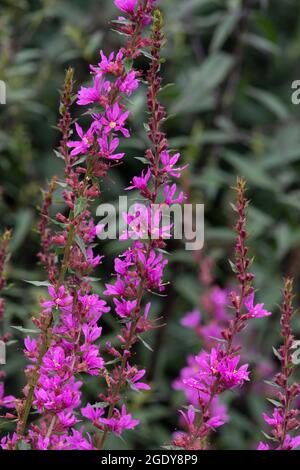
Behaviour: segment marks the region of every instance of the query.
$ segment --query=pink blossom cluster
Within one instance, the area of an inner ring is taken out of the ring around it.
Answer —
[[[109,404],[106,421],[107,425],[99,447],[103,447],[108,432],[114,429],[116,419],[124,413],[117,410],[116,405],[120,400],[123,390],[129,385],[134,390],[144,389],[149,390],[151,386],[139,381],[146,373],[131,362],[133,345],[138,341],[141,334],[155,327],[154,323],[149,318],[151,302],[144,303],[144,298],[147,292],[162,292],[166,289],[163,280],[164,268],[167,263],[161,251],[165,246],[164,236],[171,226],[159,228],[161,219],[160,211],[152,217],[152,209],[153,205],[163,208],[175,202],[181,202],[185,199],[182,191],[176,196],[177,188],[176,183],[171,183],[172,178],[179,178],[184,167],[177,165],[180,157],[179,153],[172,154],[168,147],[168,143],[165,135],[160,128],[166,115],[165,110],[158,100],[158,96],[161,86],[161,79],[158,74],[160,67],[160,50],[163,37],[161,31],[162,24],[160,12],[156,10],[153,24],[150,50],[152,58],[150,68],[147,75],[148,89],[148,107],[150,116],[148,135],[153,147],[146,151],[147,171],[143,170],[140,175],[133,178],[131,184],[126,190],[139,191],[139,196],[143,196],[145,210],[141,212],[139,204],[136,204],[136,213],[123,215],[128,227],[120,239],[134,238],[132,245],[121,255],[115,261],[115,281],[106,285],[105,295],[111,296],[118,319],[123,326],[118,337],[121,347],[114,347],[108,342],[107,351],[115,364],[109,372],[107,392],[100,395],[101,400]]]
[[[100,63],[90,67],[93,80],[92,87],[81,87],[77,99],[77,105],[92,105],[93,109],[88,112],[91,117],[91,124],[86,131],[76,122],[77,139],[72,137],[70,107],[72,103],[73,71],[68,70],[61,99],[59,128],[62,136],[57,156],[65,161],[65,181],[53,179],[45,196],[39,228],[43,245],[38,257],[47,270],[49,281],[48,291],[50,298],[42,300],[40,314],[32,320],[40,333],[36,338],[27,337],[25,341],[25,354],[31,362],[26,371],[28,383],[24,389],[24,399],[16,400],[17,424],[16,434],[2,438],[1,446],[5,449],[16,449],[20,445],[35,449],[66,449],[91,450],[97,447],[97,439],[86,433],[85,427],[80,425],[84,418],[92,421],[96,428],[104,433],[110,431],[120,435],[123,430],[135,427],[139,423],[127,412],[125,404],[120,410],[114,406],[110,410],[109,414],[104,417],[107,404],[81,407],[82,374],[107,378],[105,361],[100,354],[99,340],[102,330],[98,323],[102,315],[110,310],[105,301],[93,292],[90,276],[95,267],[101,263],[103,257],[94,253],[96,229],[91,217],[90,204],[100,195],[99,178],[104,177],[113,163],[123,158],[124,153],[118,151],[120,136],[129,138],[128,117],[125,101],[139,86],[141,73],[134,69],[133,62],[151,42],[142,32],[151,20],[154,2],[146,0],[141,2],[115,2],[121,9],[129,13],[130,21],[119,18],[117,28],[128,36],[127,45],[116,54],[106,55],[100,50]],[[62,195],[67,211],[57,213],[54,222],[55,230],[49,226],[49,210],[57,186],[63,187]],[[151,253],[148,260],[149,282],[153,288],[160,283],[162,264],[161,257]],[[147,385],[140,381],[145,372],[125,363],[126,376],[135,389],[149,389]],[[27,433],[27,424],[32,406],[42,417],[38,424],[32,424]],[[120,316],[126,316],[133,307],[121,301],[115,308]],[[139,262],[136,257],[130,263]],[[149,307],[145,307],[145,317]],[[77,415],[81,408],[81,417]]]
[[[50,300],[42,302],[43,310],[41,314],[43,318],[56,311],[60,314],[59,322],[53,326],[51,334],[52,338],[51,344],[42,360],[39,379],[34,390],[34,397],[33,404],[39,413],[44,417],[40,426],[36,425],[30,430],[26,441],[31,443],[32,448],[43,450],[50,448],[58,450],[63,449],[93,449],[91,441],[83,436],[83,428],[74,435],[74,425],[79,422],[75,414],[81,403],[81,393],[82,381],[76,379],[80,374],[84,373],[94,376],[99,375],[101,370],[104,366],[104,361],[100,354],[100,347],[95,343],[101,335],[101,328],[96,325],[102,315],[110,310],[106,303],[95,294],[79,294],[75,297],[67,292],[63,286],[56,290],[50,285],[49,290]],[[41,338],[33,339],[26,337],[25,342],[25,354],[32,364],[27,370],[27,375],[34,368],[39,359],[40,344]],[[12,441],[4,437],[2,441],[2,448],[9,448]]]
[[[223,425],[226,420],[223,410],[218,405],[217,398],[225,391],[241,387],[244,383],[250,380],[249,371],[249,365],[241,363],[241,357],[239,353],[241,347],[236,341],[237,334],[245,328],[249,319],[268,316],[272,313],[264,309],[264,304],[254,304],[254,291],[252,285],[254,275],[248,271],[252,260],[248,256],[248,248],[245,243],[247,237],[246,226],[246,210],[248,202],[245,196],[245,182],[242,178],[237,180],[237,202],[235,207],[238,217],[236,228],[235,262],[233,268],[239,283],[238,290],[230,292],[227,298],[228,306],[230,303],[235,313],[234,317],[229,319],[227,326],[221,332],[221,337],[214,339],[218,341],[217,346],[211,348],[208,352],[204,350],[188,361],[195,371],[185,370],[186,377],[181,377],[179,384],[175,382],[177,388],[189,387],[193,390],[192,398],[197,402],[195,408],[192,404],[187,415],[180,413],[184,416],[186,431],[176,433],[173,442],[175,446],[182,447],[189,450],[198,449],[205,449],[209,445],[208,438],[211,431]],[[197,325],[199,320],[199,312],[194,312],[184,319],[185,324],[191,322]]]

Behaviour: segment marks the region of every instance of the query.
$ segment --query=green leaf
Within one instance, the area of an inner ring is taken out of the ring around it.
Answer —
[[[107,402],[97,402],[93,404],[92,407],[95,408],[105,408],[109,405],[108,404]]]
[[[72,164],[72,168],[73,167],[85,162],[87,159],[87,155],[86,155],[84,156],[83,156],[77,160]]]
[[[31,230],[33,223],[33,212],[29,209],[21,209],[17,212],[16,216],[16,226],[13,233],[13,238],[11,242],[11,250],[13,251],[19,248],[22,244],[29,231]]]
[[[264,383],[273,387],[280,388],[276,383],[268,380],[264,380]]]
[[[215,29],[213,37],[211,42],[210,49],[211,52],[215,52],[221,48],[234,29],[236,25],[239,20],[241,14],[240,10],[233,10],[223,16],[217,28]]]
[[[76,201],[74,209],[74,216],[76,217],[82,212],[86,209],[86,205],[87,203],[86,198],[81,197],[76,200]]]
[[[277,442],[277,440],[273,437],[269,435],[263,431],[261,431],[264,436],[269,440],[271,440],[275,442]]]
[[[276,407],[282,407],[282,405],[279,401],[269,398],[267,398],[268,401]]]
[[[204,111],[212,109],[215,102],[215,98],[213,92],[216,87],[223,81],[233,66],[233,57],[230,55],[223,52],[216,52],[208,57],[202,64],[200,67],[195,68],[190,71],[185,71],[184,75],[181,79],[182,82],[183,92],[179,97],[175,104],[171,109],[172,113],[184,114],[193,112]]]
[[[237,274],[238,272],[238,271],[234,262],[229,259],[228,261],[233,272],[233,273]]]
[[[59,152],[57,150],[53,150],[57,158],[64,160],[65,160],[64,156]]]
[[[269,175],[262,167],[259,161],[254,157],[245,155],[241,155],[231,152],[227,151],[222,154],[224,159],[228,162],[237,170],[238,174],[245,177],[249,183],[253,184],[254,186],[273,191],[276,191],[277,187],[274,183],[273,179]]]
[[[139,335],[137,335],[137,336],[142,343],[146,348],[147,349],[152,352],[153,352],[153,350],[151,346]]]
[[[48,281],[38,281],[22,280],[25,282],[32,285],[39,287],[47,287],[51,285],[52,284]]]
[[[257,35],[248,33],[243,34],[243,42],[248,45],[249,45],[262,52],[277,55],[279,55],[281,51],[280,47],[271,41],[267,39]]]
[[[274,347],[272,347],[273,352],[276,358],[277,357],[281,362],[282,358],[280,354],[276,348]]]
[[[260,103],[281,120],[286,120],[290,114],[288,109],[282,101],[278,97],[271,93],[267,91],[258,89],[253,87],[249,87],[247,91],[247,95],[251,97]]]
[[[75,240],[84,256],[87,261],[87,254],[85,245],[82,239],[77,235],[75,236]]]
[[[26,334],[37,334],[41,332],[39,330],[29,329],[25,328],[21,326],[13,326],[11,325],[10,327],[19,331]]]

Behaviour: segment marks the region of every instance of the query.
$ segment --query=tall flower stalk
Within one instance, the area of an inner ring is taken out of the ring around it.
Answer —
[[[38,257],[47,270],[49,282],[48,292],[51,299],[41,301],[42,312],[32,320],[39,330],[38,339],[27,337],[25,341],[25,353],[31,362],[26,371],[28,382],[24,390],[25,398],[17,401],[16,408],[18,419],[17,431],[12,437],[6,436],[2,441],[2,447],[18,449],[26,446],[37,449],[95,449],[91,436],[84,433],[84,428],[76,429],[76,410],[81,404],[81,389],[83,382],[77,378],[83,373],[95,376],[105,374],[104,361],[100,355],[100,347],[96,342],[102,334],[98,322],[103,313],[110,311],[106,303],[93,293],[90,276],[94,268],[101,263],[102,257],[94,255],[93,246],[97,230],[91,217],[90,206],[100,194],[100,180],[106,175],[109,168],[124,157],[118,150],[120,134],[127,138],[131,135],[126,124],[129,113],[126,109],[126,98],[138,88],[140,73],[134,69],[133,60],[140,55],[147,42],[143,35],[143,28],[149,24],[153,1],[131,2],[134,7],[130,12],[131,22],[119,19],[117,26],[129,39],[127,45],[116,54],[106,55],[100,50],[100,64],[91,67],[93,87],[81,87],[76,101],[80,105],[92,105],[99,108],[90,110],[91,124],[86,132],[76,123],[77,140],[72,139],[70,107],[73,101],[73,70],[68,70],[61,98],[59,127],[62,137],[56,155],[65,162],[65,178],[61,181],[55,178],[50,184],[44,199],[39,227],[42,241],[42,247]],[[55,220],[51,220],[49,214],[55,187],[61,187],[65,210],[56,214]],[[33,406],[40,413],[42,420],[27,429],[28,417]],[[83,410],[83,416],[88,413]]]
[[[236,187],[237,199],[234,209],[238,217],[235,227],[236,234],[235,251],[235,260],[230,264],[237,278],[238,283],[237,290],[229,293],[229,300],[235,316],[229,322],[228,327],[222,331],[219,344],[208,352],[203,350],[200,354],[195,357],[195,362],[198,367],[194,376],[183,381],[185,385],[195,390],[198,394],[198,407],[189,406],[188,412],[180,411],[186,427],[186,432],[177,432],[172,443],[176,446],[190,450],[198,449],[202,450],[208,448],[210,433],[225,423],[223,414],[219,414],[213,406],[215,399],[227,390],[233,389],[241,386],[250,379],[249,375],[248,364],[240,364],[240,351],[241,347],[236,340],[238,335],[246,326],[249,319],[267,316],[271,314],[261,304],[254,305],[253,273],[250,272],[251,260],[248,253],[246,223],[246,211],[249,202],[246,198],[246,181],[242,178],[238,178]]]
[[[292,318],[295,312],[293,305],[293,279],[288,278],[284,280],[283,301],[281,308],[281,317],[280,321],[283,343],[276,352],[276,356],[280,359],[281,365],[281,369],[274,378],[274,382],[272,383],[277,400],[270,399],[270,402],[274,404],[273,414],[270,416],[263,412],[264,421],[269,425],[272,435],[264,434],[270,440],[271,444],[260,442],[258,450],[292,450],[300,447],[300,435],[295,435],[295,431],[299,429],[300,423],[298,418],[299,410],[295,403],[300,394],[300,385],[292,380],[295,370],[295,366],[298,362],[296,349],[299,344],[295,340],[291,324]]]
[[[2,325],[4,320],[5,312],[5,299],[3,295],[2,295],[7,285],[5,273],[5,269],[9,256],[9,245],[11,238],[12,234],[11,230],[6,230],[0,238],[0,323],[1,327],[0,334],[1,348],[7,343],[11,335],[3,330],[2,329]],[[15,407],[15,398],[10,395],[5,395],[5,391],[4,380],[6,376],[5,371],[0,371],[0,408],[10,409]],[[6,413],[7,417],[12,417],[11,413]]]
[[[110,432],[120,435],[123,429],[133,427],[139,422],[126,415],[125,404],[120,411],[117,405],[121,399],[123,391],[130,385],[133,390],[150,389],[149,385],[139,380],[145,375],[145,369],[140,370],[132,361],[134,356],[133,347],[143,333],[157,326],[149,318],[150,302],[145,304],[145,297],[148,292],[162,292],[165,288],[163,281],[164,268],[167,263],[161,251],[166,245],[165,238],[169,238],[171,226],[161,225],[164,208],[183,201],[184,197],[183,193],[176,195],[177,188],[175,183],[169,184],[170,177],[179,178],[182,168],[175,166],[180,156],[178,153],[172,156],[169,150],[166,136],[162,129],[162,125],[167,113],[158,98],[162,80],[159,74],[161,63],[161,49],[163,42],[163,23],[161,11],[156,8],[153,13],[153,22],[150,43],[151,64],[146,78],[148,84],[147,101],[150,118],[146,126],[152,147],[146,151],[147,169],[139,176],[134,177],[127,190],[138,190],[144,201],[143,205],[136,203],[134,213],[124,215],[127,225],[125,232],[121,235],[121,239],[135,238],[132,246],[115,260],[115,269],[116,283],[107,284],[105,294],[111,296],[115,307],[115,311],[123,326],[119,335],[120,347],[116,348],[107,343],[107,352],[113,357],[113,368],[106,368],[107,392],[100,395],[100,399],[109,405],[105,418],[96,416],[89,404],[84,413],[89,415],[95,427],[103,431],[98,447],[102,449]]]

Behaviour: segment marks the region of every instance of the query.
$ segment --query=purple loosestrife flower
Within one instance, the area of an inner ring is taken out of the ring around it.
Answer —
[[[136,308],[137,304],[137,300],[130,301],[124,300],[119,300],[115,298],[113,299],[115,306],[115,310],[117,314],[118,315],[122,318],[131,317],[132,311]]]
[[[147,384],[139,381],[146,374],[146,370],[138,370],[134,367],[131,367],[128,363],[127,365],[126,372],[127,376],[132,388],[136,390],[149,390],[152,388]]]
[[[134,91],[138,88],[139,84],[136,71],[131,71],[123,78],[118,78],[116,82],[116,86],[118,87],[119,91],[127,95],[127,96],[131,96]]]
[[[116,54],[112,51],[107,58],[102,50],[100,50],[101,61],[99,62],[97,67],[90,65],[90,70],[98,75],[95,76],[102,76],[106,74],[111,74],[117,76],[121,75],[124,69],[124,64],[123,60],[124,56],[122,49]]]
[[[91,218],[90,206],[99,194],[99,183],[95,176],[105,175],[109,165],[103,163],[103,158],[99,155],[97,138],[100,136],[101,128],[98,117],[91,114],[92,122],[86,135],[79,124],[75,126],[81,141],[71,141],[71,119],[69,109],[72,98],[72,73],[68,71],[62,96],[61,117],[59,124],[63,136],[59,148],[60,154],[65,160],[65,178],[61,183],[63,187],[62,197],[67,209],[66,214],[56,213],[57,226],[39,225],[43,241],[42,249],[43,261],[51,284],[48,289],[50,299],[41,302],[41,311],[32,321],[41,332],[35,339],[25,338],[25,353],[30,362],[26,369],[28,380],[23,400],[18,400],[18,416],[17,435],[33,449],[93,449],[89,436],[83,436],[83,432],[72,429],[78,421],[75,415],[81,404],[81,389],[84,381],[78,379],[79,374],[102,375],[104,364],[99,345],[95,344],[99,339],[102,331],[97,324],[102,315],[110,310],[105,301],[100,299],[98,295],[92,293],[92,286],[89,280],[92,269],[101,262],[102,256],[94,254],[93,245],[97,230]],[[27,430],[27,421],[32,407],[40,413],[40,419]],[[101,93],[106,93],[107,104],[113,105],[110,99],[110,87],[103,82]],[[15,439],[8,439],[2,444],[5,448],[16,445]],[[82,164],[74,165],[79,160],[75,157],[80,153],[86,154]],[[43,216],[48,218],[49,201],[43,205]],[[51,199],[50,190],[46,197]],[[73,149],[70,154],[68,148]]]
[[[72,297],[65,291],[65,287],[63,284],[62,287],[61,285],[57,291],[53,286],[49,286],[48,288],[48,292],[52,300],[46,301],[44,301],[40,304],[44,307],[48,309],[56,308],[65,309],[65,308],[69,309],[72,302]]]
[[[140,177],[137,176],[133,177],[132,184],[132,185],[124,189],[129,190],[136,189],[140,190],[142,194],[144,193],[149,194],[148,184],[151,177],[151,172],[150,167],[144,175],[144,171],[142,171],[142,173]]]
[[[180,204],[185,200],[185,196],[183,192],[181,191],[178,196],[174,198],[174,196],[177,190],[177,187],[175,183],[171,185],[172,186],[167,185],[164,187],[164,191],[165,203],[168,205],[176,204]]]
[[[111,107],[107,107],[105,113],[100,119],[100,123],[103,127],[104,134],[108,134],[112,132],[116,132],[118,131],[122,133],[124,137],[130,138],[130,134],[128,130],[124,126],[125,122],[129,115],[129,111],[122,111],[118,103],[116,103]]]
[[[182,318],[180,322],[182,326],[193,329],[201,324],[201,314],[199,310],[197,309],[192,310],[194,311],[189,312]]]
[[[72,152],[71,150],[71,155],[75,156],[79,154],[85,154],[90,148],[94,143],[94,135],[96,127],[97,126],[93,123],[86,133],[84,133],[82,128],[81,127],[78,123],[75,123],[75,126],[77,133],[81,140],[77,141],[71,141],[67,143],[68,147],[73,148]]]
[[[251,295],[253,291],[252,284],[254,275],[248,271],[252,260],[248,257],[248,248],[245,243],[247,237],[246,226],[246,210],[248,202],[245,196],[245,180],[238,178],[237,183],[237,202],[235,208],[238,215],[238,220],[235,227],[237,234],[235,248],[235,256],[234,271],[239,282],[238,291],[232,291],[229,295],[230,302],[235,311],[234,319],[229,321],[227,328],[221,330],[222,344],[217,347],[213,347],[209,352],[203,351],[194,358],[195,368],[194,373],[187,377],[182,379],[183,386],[190,387],[198,392],[197,405],[201,418],[198,426],[192,428],[188,427],[187,431],[175,436],[173,444],[188,450],[207,448],[207,440],[212,428],[222,425],[222,419],[218,415],[214,415],[211,406],[212,401],[226,390],[242,386],[249,378],[248,364],[239,365],[240,359],[238,352],[241,348],[233,342],[236,337],[246,326],[246,322],[249,318],[270,315],[263,309],[263,305],[253,306],[253,299]],[[244,314],[242,310],[246,300],[249,309],[249,314]],[[177,383],[177,387],[183,388]]]
[[[15,406],[15,397],[11,395],[9,395],[5,396],[4,389],[4,385],[1,381],[0,384],[0,409],[1,407],[8,408],[14,408]]]
[[[249,380],[248,364],[244,365],[239,368],[237,366],[240,360],[240,356],[234,356],[233,358],[223,357],[222,356],[221,352],[214,348],[213,348],[209,354],[205,353],[202,355],[196,356],[196,361],[200,367],[200,372],[193,378],[186,380],[185,383],[189,386],[203,391],[207,390],[207,385],[211,386],[218,381],[219,382],[219,393],[224,390],[243,385],[244,382]]]
[[[93,87],[81,87],[78,94],[77,104],[83,106],[94,103],[98,103],[101,105],[107,104],[107,95],[111,90],[111,86],[110,82],[104,80],[100,75],[96,75],[93,81]],[[82,137],[78,131],[77,130],[78,136]]]
[[[176,178],[180,178],[181,177],[181,173],[186,167],[187,169],[187,164],[182,167],[175,167],[175,166],[178,161],[180,157],[180,153],[176,153],[175,155],[171,157],[168,151],[164,150],[161,154],[160,158],[163,165],[163,171],[164,173]]]
[[[81,414],[88,419],[93,422],[97,422],[99,419],[99,418],[103,416],[104,412],[103,408],[95,407],[88,403],[86,407],[82,408],[81,409]]]
[[[138,189],[146,203],[142,204],[136,203],[133,211],[123,215],[127,226],[120,239],[134,239],[133,243],[115,262],[115,280],[113,284],[107,284],[104,295],[112,295],[116,314],[121,318],[122,328],[118,337],[120,343],[117,347],[107,344],[107,352],[117,361],[110,371],[107,392],[100,395],[101,400],[107,402],[109,406],[106,418],[99,418],[105,424],[104,431],[99,447],[103,448],[109,431],[119,433],[122,422],[120,412],[115,408],[128,384],[134,389],[148,389],[147,384],[139,381],[146,371],[138,369],[132,362],[132,349],[142,333],[156,327],[149,317],[150,303],[143,307],[144,297],[147,291],[161,292],[166,288],[163,279],[164,269],[167,263],[159,249],[163,249],[166,245],[165,239],[169,238],[170,225],[161,227],[162,209],[170,204],[171,199],[175,199],[175,188],[171,186],[164,194],[163,189],[173,175],[179,178],[182,168],[175,167],[180,155],[170,156],[167,139],[161,128],[166,112],[158,100],[162,80],[159,75],[161,64],[160,50],[163,41],[162,26],[162,17],[159,10],[155,10],[150,40],[145,41],[145,45],[150,46],[151,62],[147,77],[148,86],[147,99],[149,113],[148,134],[152,146],[145,153],[148,165],[147,169],[139,176],[133,178],[128,190]],[[113,133],[119,125],[121,133],[125,118],[123,109],[115,108],[100,121],[106,134]],[[141,15],[143,24],[147,24],[152,12],[154,2],[140,2],[132,17]],[[132,76],[125,84],[130,86],[125,92],[131,92],[131,83],[138,78]],[[130,30],[130,25],[122,25],[122,32]],[[132,419],[128,417],[127,427],[133,427]],[[162,193],[162,201],[158,204],[158,195]],[[159,209],[153,213],[151,209],[158,205]],[[127,416],[122,407],[122,415]],[[181,194],[178,199],[183,199]],[[136,426],[137,421],[133,420]]]
[[[138,2],[138,0],[115,0],[115,5],[122,11],[131,14],[133,13]]]
[[[115,137],[110,142],[107,135],[104,135],[98,139],[99,148],[99,152],[103,158],[105,158],[109,160],[119,160],[123,158],[125,154],[123,153],[114,153],[119,146],[119,139]]]
[[[127,413],[126,407],[124,404],[121,409],[121,412],[117,409],[114,410],[113,418],[100,418],[99,421],[104,424],[116,435],[120,436],[124,430],[129,429],[133,429],[139,424],[139,420],[133,419],[131,415]]]
[[[272,313],[264,309],[264,305],[263,303],[254,305],[254,297],[255,295],[253,291],[245,300],[245,307],[246,307],[248,311],[248,315],[252,318],[258,318],[271,315]]]

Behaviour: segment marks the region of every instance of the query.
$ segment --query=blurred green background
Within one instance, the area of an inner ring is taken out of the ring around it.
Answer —
[[[164,51],[166,61],[162,70],[166,83],[172,83],[160,95],[170,115],[165,124],[172,148],[179,149],[188,168],[183,179],[183,186],[192,201],[205,204],[206,238],[203,254],[215,260],[214,274],[220,286],[231,283],[232,275],[227,259],[232,253],[234,235],[231,228],[234,218],[229,202],[234,200],[233,186],[237,175],[244,175],[248,181],[250,199],[249,226],[259,298],[275,315],[257,322],[251,335],[251,345],[257,352],[247,357],[254,369],[253,375],[262,385],[264,378],[258,373],[256,365],[264,358],[277,363],[272,356],[272,345],[278,344],[280,287],[284,275],[294,275],[299,286],[300,240],[300,131],[300,106],[291,104],[292,82],[300,78],[300,3],[296,0],[219,0],[165,0],[160,2],[165,14],[167,44]],[[118,15],[112,0],[1,0],[0,25],[0,79],[7,83],[7,105],[0,105],[0,206],[1,228],[12,227],[14,231],[8,275],[11,286],[7,292],[7,312],[3,330],[11,332],[17,341],[8,350],[8,391],[19,394],[23,383],[22,334],[11,330],[9,325],[30,325],[29,316],[38,309],[38,299],[46,290],[27,284],[23,280],[41,280],[45,277],[36,263],[39,241],[36,229],[41,192],[53,174],[62,174],[61,162],[53,153],[59,137],[54,128],[58,118],[59,89],[63,82],[65,69],[70,65],[75,68],[77,87],[89,79],[89,64],[98,62],[99,49],[116,50],[124,39],[110,30],[109,21]],[[183,328],[179,322],[183,314],[197,306],[205,288],[198,279],[198,265],[193,252],[184,252],[184,246],[173,245],[166,279],[172,282],[167,299],[153,298],[153,312],[167,321],[167,327],[148,335],[147,340],[155,353],[140,345],[136,363],[146,365],[153,385],[152,393],[130,395],[132,413],[143,421],[138,430],[126,434],[126,443],[113,439],[109,446],[117,448],[156,448],[170,442],[171,434],[178,424],[177,409],[185,402],[182,393],[173,391],[170,385],[185,364],[187,355],[199,352],[202,344],[194,333]],[[243,394],[229,395],[231,420],[216,437],[218,448],[237,449],[252,448],[261,437],[261,411],[267,407],[264,395],[248,387]],[[122,144],[127,153],[126,162],[110,174],[103,191],[103,200],[115,201],[124,191],[132,176],[141,171],[142,165],[133,157],[142,156],[147,143],[141,123],[146,120],[143,88],[131,100],[131,128],[135,137]],[[107,256],[99,275],[102,279],[94,288],[100,293],[111,272],[113,257],[125,248],[118,241],[103,242],[98,250]],[[99,391],[99,383],[88,379],[87,398],[93,400]],[[110,337],[118,324],[106,317]],[[300,321],[296,319],[296,328],[300,329]]]

